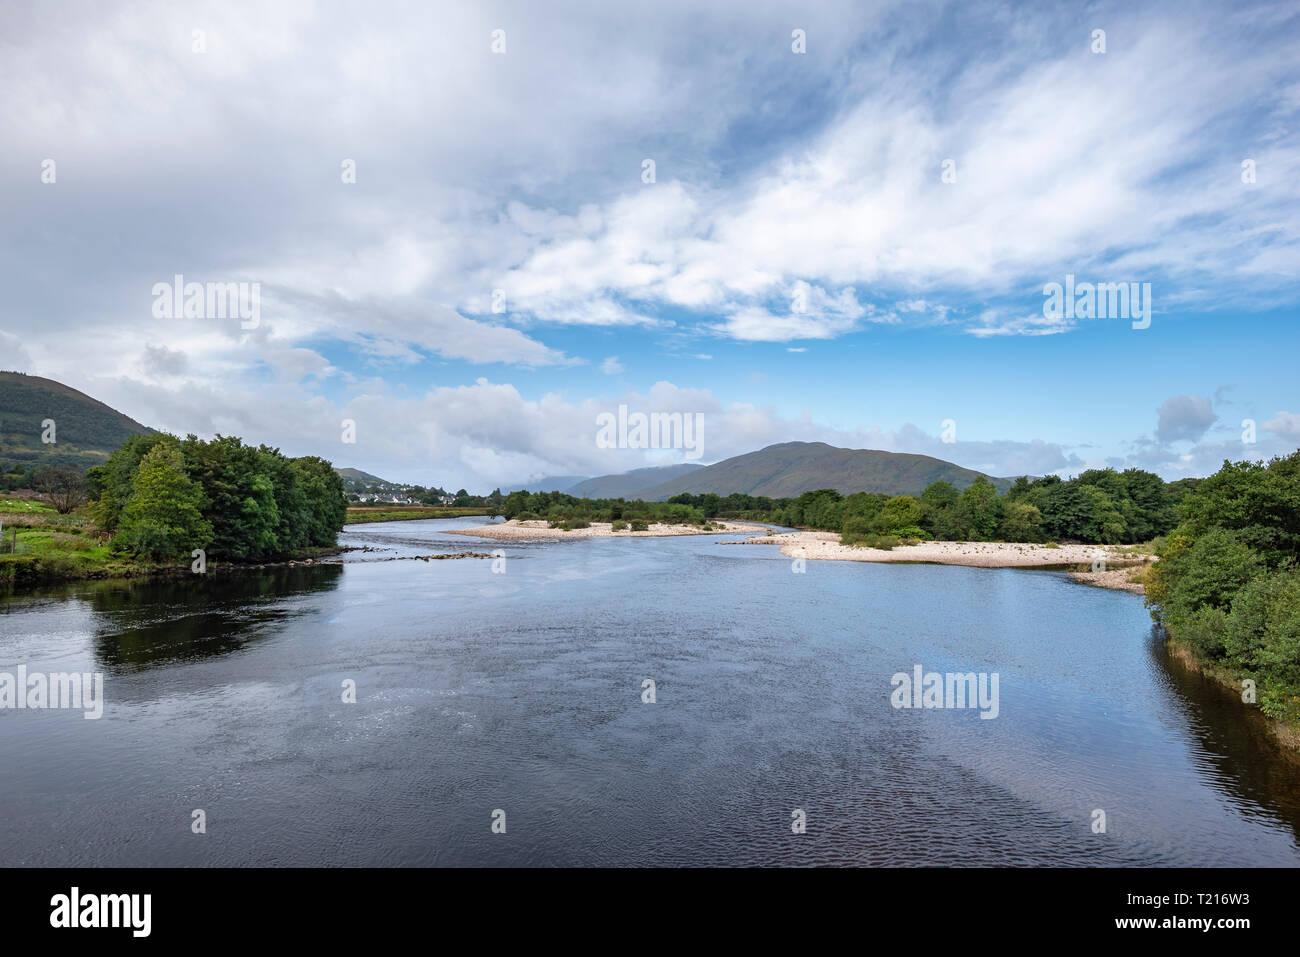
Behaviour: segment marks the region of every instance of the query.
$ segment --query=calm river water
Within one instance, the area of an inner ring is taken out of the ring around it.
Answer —
[[[747,864],[1290,865],[1300,864],[1300,776],[1243,725],[1242,706],[1166,659],[1138,596],[1078,586],[1058,572],[810,561],[802,575],[773,546],[720,546],[737,535],[503,544],[445,534],[478,519],[350,526],[342,542],[379,550],[349,553],[343,564],[232,573],[163,584],[85,584],[0,600],[0,672],[104,672],[106,705],[99,721],[70,710],[0,710],[0,865],[606,865]],[[973,709],[894,709],[891,675],[924,671],[998,673],[998,717],[986,721]],[[503,572],[487,560],[385,561],[381,558],[500,548],[507,554]],[[206,834],[191,833],[193,810],[205,812]],[[642,703],[643,680],[655,681],[655,703]],[[505,811],[506,833],[492,833],[495,810]],[[806,833],[791,832],[796,809],[806,814]],[[356,682],[356,704],[342,702],[346,680]],[[1093,833],[1094,811],[1105,811],[1105,833]]]

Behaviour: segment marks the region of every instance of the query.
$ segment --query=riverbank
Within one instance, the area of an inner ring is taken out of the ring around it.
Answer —
[[[1127,547],[1077,544],[926,541],[884,549],[841,545],[839,533],[802,530],[791,532],[770,532],[739,542],[721,543],[741,545],[762,544],[779,546],[783,555],[811,560],[944,564],[994,568],[1032,568],[1082,566],[1070,572],[1072,578],[1084,584],[1144,594],[1141,582],[1132,580],[1135,571],[1145,567],[1154,557]]]
[[[1256,704],[1242,702],[1243,676],[1220,664],[1202,660],[1185,644],[1165,629],[1164,645],[1172,660],[1181,667],[1203,678],[1220,689],[1225,696],[1246,710],[1245,719],[1262,731],[1264,736],[1273,743],[1289,762],[1300,766],[1300,704],[1294,703],[1282,717],[1274,717],[1264,713]]]
[[[14,555],[0,555],[0,589],[21,590],[82,581],[161,579],[194,575],[190,561],[163,564],[137,560],[113,555],[85,552],[60,554]],[[235,571],[317,564],[351,550],[342,546],[327,546],[302,550],[274,561],[258,563],[207,562],[205,574],[220,574]]]
[[[593,522],[587,527],[568,530],[550,527],[548,522],[540,520],[530,521],[511,520],[504,523],[456,530],[447,530],[447,534],[452,534],[501,540],[568,539],[602,537],[657,537],[727,533],[739,534],[764,531],[764,527],[748,523],[720,521],[712,523],[713,527],[706,528],[690,525],[671,525],[659,523],[649,523],[646,530],[634,531],[630,528],[614,530],[613,523]]]

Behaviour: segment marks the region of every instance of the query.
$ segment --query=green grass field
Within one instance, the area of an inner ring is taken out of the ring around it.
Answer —
[[[363,506],[347,508],[346,524],[355,524],[436,518],[458,518],[468,516],[488,516],[488,510],[481,508],[454,508],[423,506]]]
[[[55,514],[55,510],[46,504],[29,500],[15,499],[0,499],[0,515],[11,513],[29,514],[42,512]]]

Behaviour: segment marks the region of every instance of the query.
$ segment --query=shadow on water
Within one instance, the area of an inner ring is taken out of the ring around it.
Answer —
[[[295,595],[336,589],[344,569],[338,564],[324,564],[227,571],[177,580],[104,582],[77,591],[95,613],[97,626],[92,640],[96,658],[107,671],[135,671],[160,665],[223,655],[239,650],[266,633],[268,626],[296,616],[295,604],[285,601]]]
[[[1242,703],[1240,695],[1189,665],[1167,649],[1161,628],[1153,626],[1151,634],[1151,652],[1166,678],[1181,712],[1181,722],[1195,735],[1205,761],[1217,770],[1215,777],[1231,790],[1240,804],[1261,807],[1286,822],[1300,844],[1300,759],[1286,752],[1274,741],[1267,728],[1267,719]]]

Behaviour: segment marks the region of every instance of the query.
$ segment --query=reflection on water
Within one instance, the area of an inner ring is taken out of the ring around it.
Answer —
[[[237,650],[295,614],[299,603],[286,603],[283,596],[330,590],[337,587],[344,571],[340,564],[319,564],[233,571],[153,582],[97,583],[82,596],[93,608],[98,626],[94,635],[95,656],[102,670],[138,668],[229,653]]]
[[[1197,737],[1206,763],[1249,803],[1265,806],[1275,805],[1283,810],[1300,836],[1300,766],[1296,755],[1284,753],[1267,733],[1266,718],[1243,706],[1239,695],[1190,667],[1166,650],[1161,635],[1157,633],[1152,648],[1175,695],[1179,717]]]
[[[1135,596],[1073,585],[1062,573],[810,561],[802,575],[774,547],[719,547],[735,536],[503,543],[446,535],[454,520],[364,526],[348,530],[345,543],[373,550],[350,553],[341,565],[298,566],[158,583],[91,583],[0,601],[0,668],[106,671],[104,719],[90,722],[68,712],[0,712],[0,864],[229,865],[255,864],[492,865],[740,864],[1297,865],[1300,773],[1247,729],[1240,704],[1168,660]],[[890,676],[919,664],[928,670],[1000,673],[1000,716],[987,722],[972,711],[898,711],[889,706]],[[376,560],[501,547],[508,557],[502,574],[487,560]],[[193,807],[207,810],[210,834],[198,841],[187,826]],[[508,835],[490,833],[493,809],[508,811]],[[790,832],[792,810],[807,812],[807,834]],[[1108,832],[1093,834],[1091,813],[1107,810]],[[641,703],[643,679],[656,680],[657,702]],[[355,684],[356,704],[343,702],[345,684]]]

